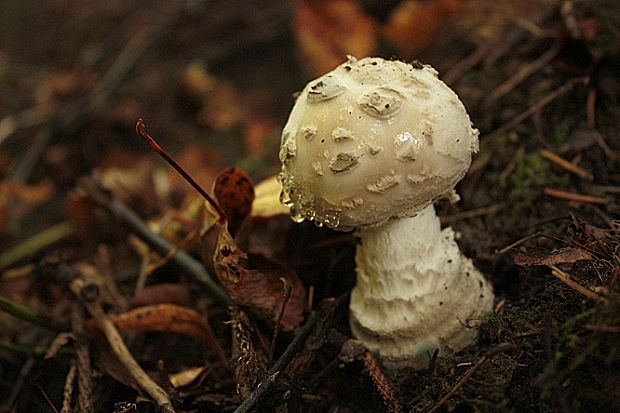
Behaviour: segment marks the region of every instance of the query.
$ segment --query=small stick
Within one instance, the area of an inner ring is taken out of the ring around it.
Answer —
[[[167,256],[170,251],[174,249],[174,245],[163,238],[153,233],[140,218],[136,213],[120,202],[109,197],[105,191],[97,185],[95,181],[85,178],[80,181],[79,185],[87,194],[92,199],[110,213],[133,233],[146,243],[152,249],[162,256]],[[202,284],[222,303],[226,305],[232,305],[232,301],[227,294],[222,288],[211,276],[207,271],[203,264],[184,251],[180,250],[169,260],[189,275]]]
[[[567,82],[540,100],[523,112],[519,114],[502,126],[484,137],[480,143],[481,147],[485,146],[497,138],[503,135],[511,129],[543,108],[557,98],[571,90],[575,84],[585,84],[588,78],[576,78]]]
[[[463,76],[463,74],[476,65],[486,56],[491,49],[491,45],[486,43],[480,46],[479,46],[471,53],[459,61],[453,66],[442,76],[442,80],[447,84],[450,85]]]
[[[280,279],[284,285],[283,300],[279,315],[276,322],[272,339],[270,351],[268,360],[270,365],[273,360],[277,340],[281,327],[281,321],[283,317],[287,302],[290,298],[292,288],[289,282],[285,278],[281,277]]]
[[[66,376],[65,382],[63,390],[63,396],[62,407],[59,413],[72,413],[71,403],[72,399],[73,391],[73,385],[75,380],[76,372],[76,366],[75,362],[72,362],[69,370]]]
[[[547,187],[544,188],[544,193],[549,196],[561,199],[583,203],[601,204],[605,204],[608,202],[605,198],[587,195],[572,193],[567,192]]]
[[[475,365],[470,368],[467,372],[447,394],[434,406],[427,413],[434,413],[462,387],[484,363],[488,359],[494,355],[498,353],[513,350],[516,346],[510,343],[501,343],[488,350],[478,361]]]
[[[620,326],[616,325],[602,324],[593,324],[589,323],[584,326],[584,328],[590,331],[600,332],[607,333],[620,333]]]
[[[485,207],[475,209],[461,212],[448,216],[440,217],[440,221],[443,223],[454,222],[462,220],[474,218],[476,217],[494,214],[506,208],[508,205],[504,203],[492,205]]]
[[[270,392],[274,385],[277,377],[293,358],[297,352],[301,349],[305,341],[312,331],[319,317],[317,312],[312,312],[309,316],[305,324],[301,329],[298,335],[293,339],[284,352],[251,394],[233,413],[249,413],[259,401]]]
[[[376,388],[382,396],[384,403],[388,410],[388,413],[399,413],[402,411],[400,405],[397,400],[387,379],[381,370],[372,354],[366,351],[363,356],[364,365],[368,372],[368,373]]]
[[[501,255],[531,239],[535,238],[541,235],[541,234],[540,230],[535,233],[531,234],[516,241],[498,251],[496,252]]]
[[[594,178],[592,174],[576,165],[570,162],[550,151],[543,149],[540,152],[541,156],[551,161],[565,169],[581,178],[592,182]]]
[[[533,61],[526,64],[511,77],[488,94],[483,103],[487,107],[511,91],[524,80],[536,72],[540,70],[556,57],[559,51],[559,47],[555,45]]]
[[[175,160],[165,151],[161,147],[150,134],[146,131],[144,123],[142,119],[138,119],[136,126],[136,133],[151,146],[152,149],[156,152],[178,172],[196,191],[200,193],[215,210],[218,215],[218,222],[221,223],[224,221],[226,216],[217,203]]]
[[[111,349],[116,356],[127,369],[130,374],[142,389],[153,398],[162,412],[169,413],[174,413],[174,409],[167,393],[156,383],[152,380],[140,366],[133,357],[126,346],[120,334],[111,320],[104,312],[98,299],[98,295],[93,286],[85,281],[80,277],[76,277],[70,284],[70,289],[79,299],[97,323],[106,337]]]
[[[564,272],[555,266],[552,265],[548,267],[552,270],[551,274],[568,286],[590,299],[604,303],[610,301],[606,298],[590,290],[574,281],[570,279],[570,275]]]
[[[81,413],[93,413],[92,396],[92,373],[90,356],[88,343],[84,326],[84,308],[78,303],[73,301],[71,318],[72,332],[74,337],[75,357],[74,365],[77,369],[78,381],[78,405]]]

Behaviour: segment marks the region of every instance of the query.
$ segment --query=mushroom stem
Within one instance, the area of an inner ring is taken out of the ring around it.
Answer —
[[[462,255],[454,239],[455,233],[450,227],[440,230],[440,223],[433,206],[429,205],[414,217],[395,219],[381,226],[357,231],[361,241],[356,250],[357,283],[352,292],[350,306],[350,323],[353,334],[365,344],[368,349],[378,353],[385,361],[423,367],[437,348],[444,355],[462,350],[477,339],[476,320],[492,311],[493,301],[492,288],[468,258]]]

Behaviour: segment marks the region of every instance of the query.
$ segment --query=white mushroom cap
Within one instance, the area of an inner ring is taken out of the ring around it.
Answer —
[[[338,229],[346,230],[380,225],[392,218],[413,216],[437,199],[450,193],[469,168],[472,153],[478,150],[478,131],[474,129],[463,105],[456,94],[437,77],[437,73],[431,66],[376,58],[357,59],[351,58],[329,73],[309,83],[299,95],[282,133],[280,159],[283,165],[280,179],[298,216]]]

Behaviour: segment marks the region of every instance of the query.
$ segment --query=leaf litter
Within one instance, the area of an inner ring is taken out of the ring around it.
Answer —
[[[618,57],[620,9],[612,0],[527,2],[435,1],[366,2],[361,0],[302,2],[262,0],[233,7],[205,2],[169,6],[163,13],[125,2],[99,6],[43,4],[5,14],[3,60],[0,76],[4,85],[0,108],[0,217],[4,263],[0,294],[7,297],[0,315],[3,406],[18,412],[77,405],[96,411],[154,411],[153,401],[177,411],[453,411],[614,411],[618,409],[618,304],[620,267],[618,213]],[[435,66],[462,98],[482,136],[481,153],[459,188],[461,204],[438,203],[438,214],[460,234],[459,245],[493,283],[498,299],[494,313],[482,321],[479,345],[451,357],[436,354],[425,371],[387,370],[370,353],[352,351],[345,300],[354,280],[354,237],[288,221],[276,180],[279,133],[294,100],[293,93],[310,79],[338,65],[349,54],[417,59]],[[165,146],[202,187],[212,188],[209,205],[171,169],[153,161],[132,133],[133,122],[144,115]],[[80,318],[111,321],[128,350],[120,353],[94,329],[80,330]],[[17,303],[28,306],[28,320],[57,319],[64,332],[44,331],[29,322]],[[96,280],[78,296],[68,291],[66,273],[80,274],[77,279]],[[144,368],[169,398],[134,373]],[[25,15],[40,29],[26,32],[17,23]],[[59,37],[41,39],[54,26]],[[82,185],[88,175],[99,187]]]

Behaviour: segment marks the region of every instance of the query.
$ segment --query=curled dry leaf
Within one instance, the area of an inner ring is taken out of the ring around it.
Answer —
[[[171,304],[160,304],[148,306],[140,307],[118,315],[110,315],[111,320],[120,331],[147,331],[168,332],[181,334],[194,339],[203,343],[215,354],[222,363],[227,364],[228,360],[223,350],[217,341],[207,319],[192,309]],[[96,324],[91,320],[88,327],[94,327]]]
[[[235,167],[228,167],[215,177],[213,192],[217,200],[218,204],[225,214],[228,222],[228,229],[230,234],[234,236],[241,225],[250,212],[252,203],[254,199],[254,189],[251,180],[248,175],[239,168]]]
[[[202,253],[204,262],[216,276],[234,303],[262,319],[277,324],[285,298],[285,286],[281,278],[284,278],[291,287],[291,293],[285,307],[281,321],[281,328],[285,331],[291,331],[303,321],[303,315],[305,307],[305,289],[294,271],[282,264],[264,257],[255,255],[250,257],[237,246],[226,226],[219,223],[214,215],[206,213],[203,234],[203,248]]]
[[[310,2],[302,1],[296,2],[295,11],[295,30],[303,60],[313,75],[318,76],[330,71],[344,61],[346,55],[363,56],[372,55],[377,45],[377,36],[374,20],[365,14],[357,2],[350,0],[326,0],[328,1]]]
[[[253,329],[250,321],[246,313],[239,310],[232,311],[231,325],[232,329],[232,370],[233,368],[236,384],[236,391],[244,401],[251,393],[264,376],[264,370],[261,366],[265,360],[264,354],[259,360],[259,355],[252,339],[252,333]]]

